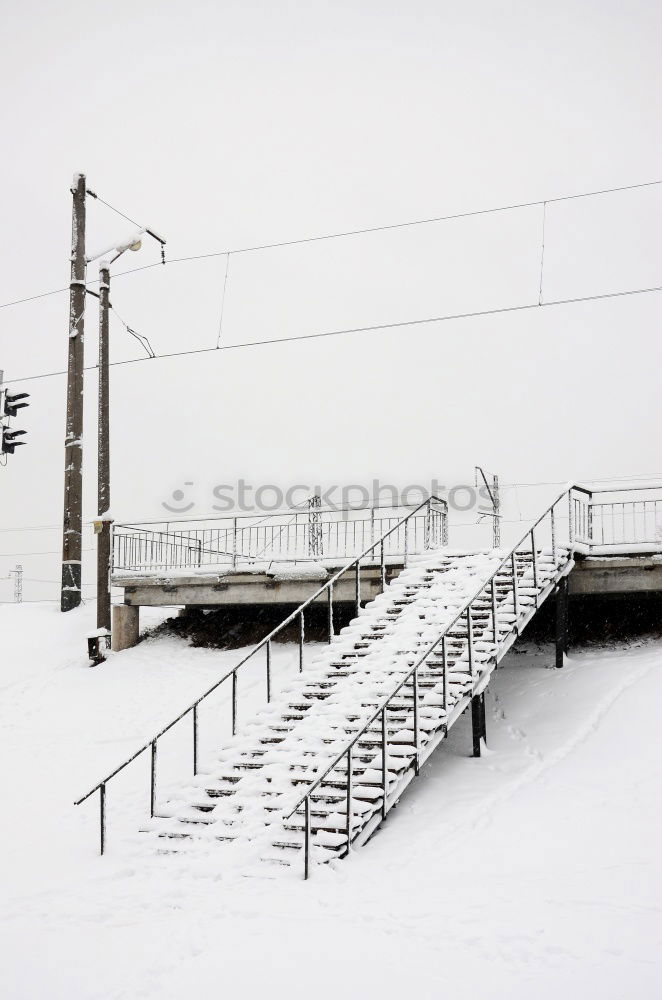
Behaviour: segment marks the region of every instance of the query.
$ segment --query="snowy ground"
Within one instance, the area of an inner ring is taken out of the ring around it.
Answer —
[[[319,870],[308,884],[293,877],[245,878],[213,864],[146,854],[136,833],[147,810],[147,759],[108,786],[109,854],[97,857],[97,799],[75,809],[71,802],[239,659],[242,653],[193,649],[176,639],[155,639],[88,670],[83,637],[93,625],[93,606],[63,617],[49,605],[0,606],[0,726],[3,812],[0,863],[3,892],[0,938],[3,995],[10,999],[99,1000],[227,995],[243,997],[397,997],[622,998],[658,996],[662,937],[662,864],[660,848],[662,765],[662,642],[645,642],[606,651],[575,651],[564,671],[553,670],[551,648],[511,652],[488,690],[489,755],[471,759],[468,720],[462,720],[370,844],[334,870]],[[162,743],[162,789],[190,769],[190,726],[186,722]],[[228,720],[225,694],[201,715],[204,758]],[[293,646],[275,650],[274,675],[284,677],[297,666]],[[258,665],[242,684],[253,705],[263,696]]]

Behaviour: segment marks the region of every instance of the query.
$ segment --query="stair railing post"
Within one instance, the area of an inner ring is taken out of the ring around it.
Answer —
[[[151,757],[150,780],[150,817],[154,819],[156,806],[156,780],[157,758],[157,741],[153,740],[151,744]]]
[[[333,639],[334,635],[333,603],[333,584],[331,583],[328,588],[328,609],[327,622],[328,642],[331,643]]]
[[[408,563],[409,543],[409,539],[410,517],[407,517],[404,527],[404,554],[403,565],[405,569]]]
[[[446,503],[442,511],[442,546],[447,547],[449,543],[449,532],[448,511],[448,507]]]
[[[443,704],[444,712],[447,713],[448,701],[447,656],[447,651],[446,634],[442,638],[442,658],[443,680]]]
[[[557,555],[556,532],[555,507],[553,504],[550,511],[551,536],[552,558],[554,567],[557,568]]]
[[[268,704],[271,699],[271,640],[268,640],[266,644],[266,678],[267,700]]]
[[[106,787],[105,783],[102,783],[99,788],[100,818],[100,855],[104,855],[105,851],[106,835]]]
[[[193,774],[197,776],[198,770],[198,704],[196,703],[193,707],[192,715],[193,719]]]
[[[415,774],[418,775],[420,770],[419,724],[419,709],[418,678],[418,668],[415,668],[413,675],[413,692],[414,738],[415,760]]]
[[[387,812],[387,733],[386,710],[386,705],[382,710],[381,726],[382,728],[382,791],[383,795],[382,808],[382,819],[385,819]]]
[[[304,803],[304,879],[308,880],[310,873],[310,828],[311,824],[310,819],[310,797],[307,796]]]
[[[233,519],[232,538],[232,570],[236,569],[237,563],[237,518],[236,515]]]
[[[300,626],[299,633],[299,672],[303,673],[304,657],[305,625],[304,612],[302,611],[299,616],[299,622]]]
[[[232,674],[232,735],[235,736],[237,729],[237,672],[235,669]]]
[[[494,575],[491,581],[491,598],[492,620],[493,641],[495,648],[495,654],[498,650],[499,638],[498,617],[496,591],[496,583]]]
[[[384,592],[386,585],[385,557],[384,546],[384,540],[382,539],[380,546],[380,575],[381,591]]]
[[[347,852],[349,853],[351,845],[352,821],[352,771],[353,763],[352,744],[347,749],[347,775],[346,798],[346,822]]]
[[[574,520],[573,501],[572,490],[568,490],[568,497],[569,519],[569,538],[570,556],[572,556],[574,549]]]
[[[424,527],[424,550],[427,551],[430,547],[431,528],[432,508],[432,503],[431,499],[428,499],[425,516]]]
[[[537,554],[535,542],[535,529],[532,529],[530,533],[531,548],[532,554],[532,562],[533,580],[535,591],[535,603],[537,608],[539,602],[538,585],[538,575]]]
[[[513,551],[511,558],[511,565],[512,581],[513,595],[514,613],[517,620],[519,616],[518,584],[515,552]]]
[[[471,606],[470,604],[466,611],[467,621],[468,653],[469,673],[473,681],[474,673],[474,660],[473,637],[473,624],[471,610]]]
[[[355,613],[357,618],[359,616],[361,608],[361,585],[360,572],[361,562],[359,558],[356,562],[355,573]]]

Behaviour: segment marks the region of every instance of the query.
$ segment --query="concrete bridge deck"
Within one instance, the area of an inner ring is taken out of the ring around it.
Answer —
[[[311,570],[304,565],[263,570],[172,575],[164,574],[116,575],[113,585],[124,589],[124,603],[133,606],[212,607],[225,606],[298,605],[307,599],[312,589],[324,582],[345,564],[331,564]],[[590,555],[576,554],[574,567],[569,576],[569,595],[598,596],[617,594],[662,592],[662,550],[658,552],[634,552],[615,555]],[[361,568],[361,592],[365,601],[374,598],[381,589],[380,565],[366,565]],[[352,603],[355,599],[355,582],[344,577],[338,582],[333,601]],[[386,583],[398,575],[405,565],[401,557],[389,561],[386,567]]]
[[[291,519],[283,515],[277,523],[240,525],[235,517],[231,525],[190,527],[122,525],[115,536],[113,586],[124,589],[124,605],[117,606],[113,629],[113,647],[124,648],[137,640],[139,606],[215,608],[277,607],[287,612],[303,603],[332,576],[363,552],[359,581],[362,604],[373,599],[408,563],[408,554],[442,547],[449,553],[447,508],[443,500],[432,499],[424,512],[418,508],[399,521],[402,511],[371,509],[342,514],[296,511]],[[568,507],[557,511],[556,525],[548,526],[546,538],[536,537],[536,544],[554,547],[562,530],[570,535],[572,556],[567,588],[570,598],[662,593],[662,487],[636,485],[618,490],[591,490],[581,486],[570,487]],[[337,605],[357,603],[355,571],[342,576],[334,588],[333,601]]]

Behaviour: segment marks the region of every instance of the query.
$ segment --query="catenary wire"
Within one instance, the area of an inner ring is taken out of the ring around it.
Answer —
[[[211,252],[170,259],[167,264],[181,263],[232,254],[249,253],[335,239],[345,238],[468,218],[540,206],[548,204],[619,193],[662,185],[662,179],[529,201],[479,209],[399,223],[388,224],[294,239]],[[48,296],[62,293],[68,291],[67,287],[56,289],[0,304],[0,309],[25,303]],[[118,272],[115,278],[164,265],[161,261]],[[108,207],[134,225],[139,225],[134,220],[120,212],[104,201]],[[97,194],[97,200],[103,201]]]
[[[310,340],[315,340],[352,334],[393,330],[400,328],[497,315],[624,297],[662,292],[662,285],[653,287],[634,289],[539,302],[442,315],[360,327],[347,328],[329,331],[247,342],[159,354],[152,358],[135,358],[116,361],[109,363],[114,367],[156,360],[234,350]],[[66,375],[64,370],[13,378],[5,381],[6,385]],[[88,365],[84,370],[96,370],[99,365]]]

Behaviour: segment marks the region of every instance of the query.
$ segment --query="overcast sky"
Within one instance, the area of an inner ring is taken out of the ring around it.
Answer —
[[[661,179],[662,120],[660,116],[662,8],[656,2],[452,3],[441,0],[325,2],[68,2],[3,4],[2,86],[2,257],[0,303],[63,287],[68,281],[72,174],[86,171],[89,186],[123,212],[165,234],[171,259]],[[112,374],[113,512],[120,519],[156,518],[173,490],[190,481],[198,512],[208,508],[215,483],[370,482],[374,476],[396,483],[469,480],[478,461],[511,484],[662,472],[659,454],[661,295],[653,294],[117,367]],[[227,344],[537,302],[543,213],[540,207],[230,257],[221,343]],[[547,206],[543,301],[662,285],[662,186]],[[58,555],[26,556],[60,549],[59,530],[6,531],[61,523],[65,380],[60,377],[30,382],[29,443],[0,470],[0,577],[21,560],[30,579],[59,579]],[[157,353],[213,346],[217,340],[226,258],[219,255],[115,278],[111,297],[121,317],[149,338]],[[66,365],[68,294],[0,310],[0,365],[8,379],[62,369]],[[95,512],[95,374],[86,383],[86,518]],[[98,203],[88,202],[88,251],[133,229]],[[140,348],[113,319],[113,359],[139,357]],[[159,260],[149,243],[114,266],[116,272]],[[96,362],[96,309],[88,300],[85,360]],[[26,597],[57,596],[56,585],[30,583]],[[508,500],[527,511],[526,487]],[[0,584],[0,600],[11,599],[11,584]]]

